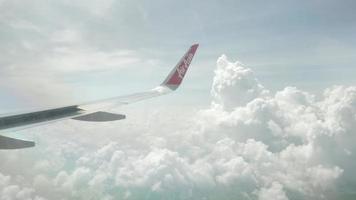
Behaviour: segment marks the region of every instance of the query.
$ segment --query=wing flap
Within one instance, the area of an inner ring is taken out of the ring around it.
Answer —
[[[31,141],[27,141],[13,138],[7,137],[0,135],[0,149],[16,149],[27,148],[34,147],[35,145],[35,143]]]
[[[119,114],[110,113],[108,112],[99,111],[93,113],[87,114],[80,116],[72,118],[72,119],[81,121],[96,122],[104,122],[120,120],[125,119],[126,117],[125,115]]]

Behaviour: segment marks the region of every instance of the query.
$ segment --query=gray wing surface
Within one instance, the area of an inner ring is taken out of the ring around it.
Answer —
[[[105,111],[112,108],[132,103],[167,94],[177,89],[181,83],[196,51],[198,47],[198,44],[193,44],[188,50],[169,74],[166,78],[163,83],[153,89],[143,92],[96,101],[82,104],[45,109],[38,111],[4,116],[0,116],[0,131],[5,129],[12,130],[19,130],[54,122],[66,119],[70,119],[91,122],[107,122],[111,121],[122,120],[126,118],[125,115],[107,112]],[[0,135],[0,149],[13,149],[26,148],[35,146],[35,142],[8,137],[9,136]]]

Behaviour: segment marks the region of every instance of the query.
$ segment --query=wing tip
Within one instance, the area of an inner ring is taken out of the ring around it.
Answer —
[[[170,74],[169,74],[165,80],[161,85],[165,86],[171,89],[172,90],[176,90],[180,85],[192,61],[197,49],[200,46],[198,45],[200,44],[196,43],[191,46],[178,63],[173,69]]]
[[[199,43],[196,43],[192,45],[191,48],[195,48],[196,49],[199,47]]]

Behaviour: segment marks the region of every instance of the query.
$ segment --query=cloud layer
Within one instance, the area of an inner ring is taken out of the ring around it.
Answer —
[[[70,121],[37,129],[47,134],[38,136],[39,146],[32,150],[12,152],[0,152],[2,157],[0,180],[0,190],[2,197],[17,194],[8,199],[132,199],[256,199],[260,200],[275,199],[281,200],[294,199],[333,199],[352,195],[352,189],[356,184],[356,177],[352,174],[356,164],[354,157],[355,145],[356,87],[335,86],[325,90],[323,96],[316,96],[292,87],[287,87],[280,91],[273,93],[261,85],[250,69],[238,62],[231,62],[223,55],[218,60],[211,91],[212,102],[210,107],[202,110],[189,109],[171,110],[157,108],[131,111],[128,120],[112,124],[84,124]],[[50,132],[61,132],[56,135]]]

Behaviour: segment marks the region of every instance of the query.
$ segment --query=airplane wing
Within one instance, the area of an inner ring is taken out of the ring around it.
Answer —
[[[12,115],[4,116],[0,116],[0,130],[11,129],[15,128],[20,129],[45,124],[64,119],[71,119],[92,122],[105,122],[125,119],[125,115],[107,112],[105,112],[111,108],[132,103],[167,94],[177,89],[180,85],[185,75],[198,47],[198,44],[193,44],[188,50],[160,85],[150,90],[129,95],[116,97],[88,103],[61,107],[48,109],[32,112]],[[27,141],[0,135],[0,149],[13,149],[26,148],[35,146],[35,143],[31,141]]]

